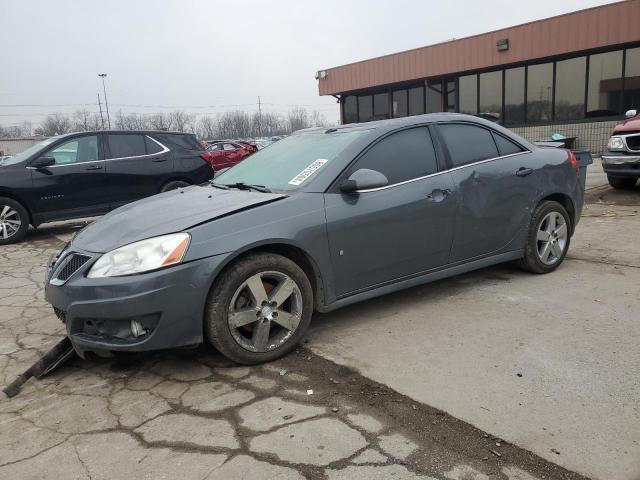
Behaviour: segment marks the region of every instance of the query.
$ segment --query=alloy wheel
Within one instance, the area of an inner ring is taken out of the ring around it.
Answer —
[[[0,238],[7,239],[15,235],[20,229],[22,222],[19,213],[14,209],[8,205],[0,205]]]
[[[284,273],[276,271],[268,271],[255,274],[247,279],[238,287],[231,300],[228,310],[228,325],[233,337],[238,344],[245,349],[254,352],[267,352],[275,349],[286,343],[296,330],[302,319],[302,295],[299,287],[293,279]]]
[[[561,259],[567,244],[568,236],[568,231],[567,224],[564,217],[559,212],[553,211],[545,215],[538,226],[537,235],[537,254],[540,261],[546,265],[553,265]]]

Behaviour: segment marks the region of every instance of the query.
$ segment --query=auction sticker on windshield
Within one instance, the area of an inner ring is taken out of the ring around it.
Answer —
[[[312,175],[328,161],[327,159],[317,159],[287,183],[291,185],[299,186],[305,181]]]

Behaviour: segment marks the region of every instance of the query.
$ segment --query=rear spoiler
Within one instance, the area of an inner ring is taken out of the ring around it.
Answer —
[[[564,142],[558,141],[537,141],[533,143],[537,146],[542,147],[559,148],[563,148],[564,146]]]

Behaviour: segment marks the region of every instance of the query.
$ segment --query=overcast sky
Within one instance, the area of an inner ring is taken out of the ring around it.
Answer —
[[[164,0],[50,1],[0,0],[0,125],[7,125],[29,120],[37,123],[51,112],[70,113],[82,107],[97,112],[97,92],[103,92],[97,73],[107,73],[107,94],[112,114],[119,109],[147,113],[180,109],[195,113],[208,114],[237,109],[256,111],[258,95],[265,110],[283,112],[296,105],[319,110],[331,121],[337,121],[338,109],[332,97],[319,97],[314,75],[317,70],[377,56],[471,35],[610,2],[594,0],[481,0],[422,1],[418,0],[362,0],[284,1],[232,0],[228,1]],[[27,107],[12,107],[8,105],[35,105]]]

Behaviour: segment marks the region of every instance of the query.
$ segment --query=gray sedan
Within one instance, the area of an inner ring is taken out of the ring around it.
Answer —
[[[301,131],[249,157],[208,184],[171,191],[121,207],[85,228],[50,262],[46,282],[46,297],[62,321],[77,352],[139,351],[197,345],[205,340],[234,361],[248,365],[272,360],[290,351],[301,339],[309,324],[314,310],[324,312],[398,290],[502,262],[517,261],[526,271],[548,274],[562,264],[582,208],[584,184],[575,156],[570,151],[538,147],[494,123],[459,114],[433,114],[400,119]]]

